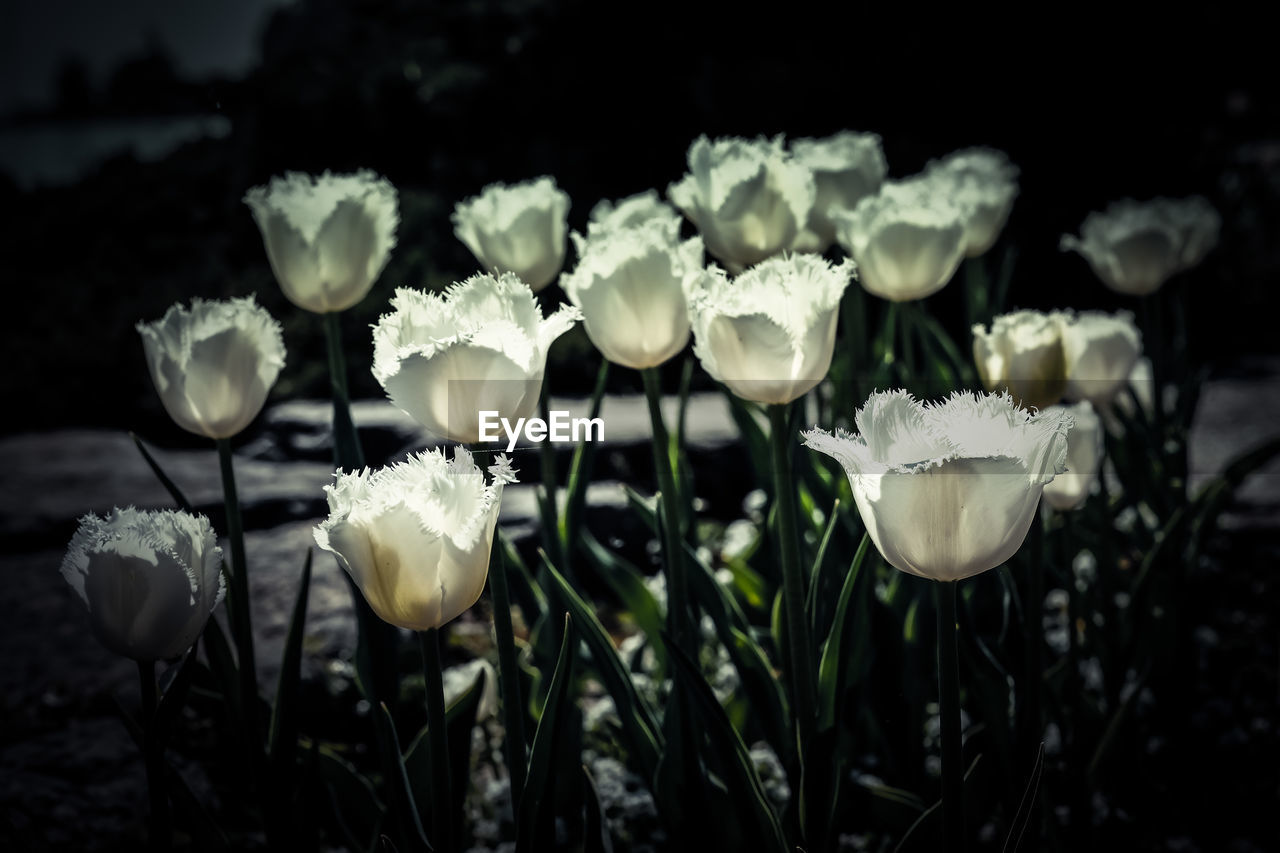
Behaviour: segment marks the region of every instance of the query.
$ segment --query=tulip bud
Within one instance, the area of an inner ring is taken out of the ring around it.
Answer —
[[[457,204],[451,218],[457,236],[470,250],[484,270],[501,273],[514,273],[536,293],[550,284],[560,272],[565,259],[569,196],[557,187],[553,178],[545,176],[508,186],[499,182],[486,186],[480,194]]]
[[[690,313],[695,338],[694,351],[706,371],[741,398],[767,404],[786,404],[805,394],[824,378],[831,364],[838,304],[856,269],[848,259],[836,266],[814,255],[801,254],[770,259],[730,279],[717,267],[708,268],[691,300]]]
[[[874,392],[856,415],[857,435],[838,430],[833,434],[816,428],[802,434],[806,445],[835,458],[844,467],[866,530],[886,561],[900,571],[939,581],[955,581],[995,568],[1011,558],[1025,539],[1045,485],[1064,469],[1071,418],[1062,412],[1041,412],[1033,415],[1017,407],[1010,395],[984,395],[958,392],[939,404],[921,404],[904,391]]]
[[[222,554],[207,518],[178,511],[144,511],[131,508],[114,509],[105,519],[92,514],[83,516],[62,563],[60,572],[86,605],[94,633],[110,651],[142,662],[176,657],[191,647],[225,593],[225,581],[220,570]]]
[[[438,628],[460,615],[478,600],[485,583],[503,486],[516,480],[505,455],[489,468],[492,480],[489,484],[467,450],[458,447],[451,462],[438,450],[409,457],[405,462],[370,472],[336,473],[336,483],[325,488],[331,513],[313,532],[318,546],[333,553],[379,617],[395,626],[417,631]]]
[[[1004,227],[1019,189],[1017,182],[1018,170],[1003,152],[987,148],[971,148],[954,152],[941,160],[929,163],[925,177],[933,181],[965,211],[965,257],[976,257],[991,249]]]
[[[193,299],[189,310],[175,303],[160,320],[135,325],[142,338],[151,376],[166,411],[182,429],[215,439],[228,438],[240,432],[257,416],[284,363],[285,353],[280,325],[251,296],[224,301]]]
[[[1034,311],[1019,311],[995,317],[990,332],[981,324],[972,326],[974,356],[980,377],[986,390],[1008,390],[1018,404],[1026,408],[1043,408],[1059,401],[1066,387],[1066,368],[1062,340],[1062,322],[1060,316]]]
[[[1217,242],[1221,221],[1219,215],[1202,197],[1178,200],[1159,198],[1144,202],[1127,199],[1112,203],[1105,211],[1089,213],[1081,227],[1081,238],[1064,234],[1059,245],[1063,251],[1073,250],[1082,255],[1105,285],[1120,293],[1138,296],[1154,293],[1173,275],[1199,263]]]
[[[284,178],[273,178],[269,185],[251,188],[244,198],[261,231],[271,267],[286,297],[300,308],[317,313],[340,312],[355,305],[367,294],[389,260],[398,221],[396,190],[388,181],[365,169],[349,175],[336,175],[326,172],[318,178],[300,173],[287,173]]]
[[[1063,350],[1066,363],[1067,387],[1063,396],[1070,401],[1087,400],[1097,409],[1105,409],[1127,381],[1142,350],[1141,335],[1134,323],[1132,313],[1123,311],[1110,315],[1101,312],[1087,311],[1078,313],[1064,312],[1059,315],[1062,328]]]
[[[1084,503],[1098,475],[1103,455],[1103,426],[1101,420],[1088,402],[1083,401],[1070,406],[1053,406],[1046,409],[1046,413],[1065,413],[1073,419],[1073,426],[1067,437],[1066,472],[1057,475],[1044,489],[1044,499],[1055,509],[1062,511],[1075,509]]]
[[[791,142],[790,151],[796,162],[810,170],[814,178],[816,189],[815,201],[806,226],[798,234],[791,248],[797,251],[824,253],[836,240],[836,225],[831,216],[833,210],[854,208],[861,199],[876,193],[887,175],[887,166],[881,147],[879,134],[844,131],[822,139],[796,139]]]
[[[480,440],[480,411],[492,411],[512,422],[531,415],[538,404],[549,346],[582,316],[577,308],[566,305],[544,320],[531,289],[512,272],[499,275],[479,274],[449,288],[442,296],[401,288],[391,300],[392,313],[383,315],[374,328],[374,375],[394,404],[435,434],[464,444]]]
[[[782,138],[748,140],[740,138],[722,138],[712,142],[702,135],[688,148],[688,174],[668,188],[668,197],[694,223],[705,243],[707,251],[735,273],[787,249],[807,222],[815,197],[815,182],[809,170],[794,161],[783,149]]]
[[[839,211],[834,214],[839,242],[857,263],[861,284],[869,293],[892,301],[907,301],[925,298],[943,287],[953,275],[964,255],[966,212],[932,181],[918,177],[907,181],[885,183],[876,195],[865,198],[851,211]]]
[[[608,360],[637,370],[660,365],[682,350],[689,340],[688,295],[702,271],[703,246],[700,237],[680,242],[678,236],[679,219],[650,218],[642,224],[630,227],[599,228],[587,239],[576,233],[571,234],[580,260],[574,271],[561,277],[561,286],[575,306],[581,309],[587,335]]]

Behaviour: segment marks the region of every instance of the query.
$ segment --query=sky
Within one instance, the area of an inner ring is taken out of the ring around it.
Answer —
[[[123,59],[141,53],[152,36],[169,50],[182,74],[197,78],[214,74],[236,76],[253,67],[259,56],[259,37],[273,9],[291,0],[4,0],[0,7],[0,116],[20,108],[45,106],[52,100],[54,73],[65,59],[76,56],[86,63],[96,84],[102,82],[108,72]]]

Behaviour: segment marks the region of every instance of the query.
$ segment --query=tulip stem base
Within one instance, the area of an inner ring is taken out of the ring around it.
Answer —
[[[489,575],[490,589],[493,603],[495,631],[498,650],[500,686],[505,728],[504,742],[509,774],[513,819],[517,817],[525,783],[527,757],[524,730],[524,706],[522,701],[509,595],[504,544],[501,540],[494,542]]]
[[[653,458],[660,495],[658,511],[662,536],[668,595],[668,628],[677,645],[687,652],[692,652],[691,612],[688,601],[686,568],[679,522],[680,514],[676,477],[672,467],[669,439],[661,411],[661,378],[657,368],[646,368],[641,370],[651,421]]]
[[[791,435],[788,424],[788,404],[775,404],[768,407],[771,430],[771,442],[779,555],[783,579],[783,604],[786,620],[786,635],[789,652],[789,673],[792,690],[793,713],[802,754],[812,732],[813,716],[817,703],[807,616],[805,612],[806,591],[805,580],[800,563],[799,532],[791,467]]]
[[[261,756],[262,732],[258,723],[258,692],[247,565],[244,542],[243,525],[234,472],[232,451],[229,439],[217,439],[231,562],[229,598],[233,637],[236,647],[242,706],[240,710],[249,754],[251,772],[256,773],[257,761]]]
[[[963,800],[963,778],[958,655],[958,626],[956,618],[957,581],[935,583],[935,598],[937,615],[940,725],[941,741],[942,806],[944,830],[944,850],[948,853],[962,853],[965,847]]]
[[[443,670],[440,651],[439,629],[433,628],[418,633],[423,659],[430,752],[429,757],[431,772],[431,826],[433,846],[436,851],[452,851],[452,799],[446,713],[443,689]]]
[[[143,752],[149,798],[149,848],[157,853],[170,850],[172,845],[172,826],[169,802],[167,794],[162,740],[155,724],[158,704],[158,693],[154,661],[138,661],[141,698],[141,717],[143,728]]]

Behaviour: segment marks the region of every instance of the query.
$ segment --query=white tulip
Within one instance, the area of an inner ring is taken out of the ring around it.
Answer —
[[[367,294],[389,260],[398,223],[397,194],[390,182],[365,169],[352,174],[335,175],[327,172],[318,177],[293,172],[272,179],[268,185],[251,188],[242,200],[249,206],[260,229],[271,267],[286,297],[299,308],[318,313],[338,312],[354,306]]]
[[[710,141],[702,135],[688,148],[688,174],[668,188],[668,197],[693,222],[705,242],[707,251],[735,273],[788,249],[807,222],[815,200],[815,181],[810,171],[793,160],[783,148],[782,138],[749,140],[733,137]]]
[[[1066,386],[1066,369],[1062,338],[1062,319],[1059,315],[1027,310],[1022,310],[995,317],[989,330],[979,323],[972,327],[974,358],[984,386],[989,391],[1007,389],[1021,406],[1028,408],[1043,408],[1059,401]]]
[[[480,194],[457,204],[451,217],[456,235],[468,248],[486,271],[514,273],[536,293],[550,284],[560,272],[565,258],[567,235],[567,216],[570,205],[569,196],[557,187],[553,178],[545,176],[508,186],[499,182],[486,186]]]
[[[1112,203],[1105,211],[1089,213],[1081,227],[1081,236],[1063,235],[1060,249],[1075,251],[1084,257],[1105,285],[1120,293],[1138,296],[1153,294],[1173,275],[1199,263],[1217,241],[1221,222],[1219,215],[1202,197],[1178,200],[1159,198],[1144,202],[1127,199]]]
[[[1111,314],[1094,311],[1060,313],[1067,381],[1064,397],[1070,401],[1087,400],[1098,409],[1105,409],[1127,381],[1142,351],[1141,335],[1130,312],[1122,311]]]
[[[838,304],[856,269],[848,259],[836,266],[815,255],[801,254],[767,260],[730,279],[717,267],[708,268],[689,306],[695,339],[694,352],[707,372],[741,398],[767,404],[786,404],[805,394],[825,377],[832,359]]]
[[[650,189],[614,202],[607,200],[602,200],[595,205],[589,215],[588,228],[588,237],[593,238],[605,232],[644,225],[653,220],[660,220],[671,224],[677,237],[680,229],[681,216],[672,206],[662,201],[655,190]]]
[[[703,246],[700,237],[681,242],[678,238],[678,221],[658,217],[630,227],[600,228],[589,238],[571,234],[580,260],[573,272],[561,276],[561,286],[572,302],[581,309],[587,335],[606,358],[623,366],[640,369],[661,365],[684,348],[689,338],[688,295],[697,282],[702,269]]]
[[[838,430],[834,435],[818,428],[803,433],[805,444],[836,459],[845,468],[865,528],[885,560],[900,571],[940,581],[955,581],[995,568],[1011,558],[1024,541],[1045,485],[1064,469],[1071,418],[1062,412],[1030,414],[1017,406],[1008,394],[977,395],[959,391],[940,404],[924,405],[903,391],[875,392],[856,414],[857,435]]]
[[[489,468],[492,480],[489,484],[467,450],[457,447],[450,462],[440,450],[410,456],[405,462],[373,471],[335,474],[336,483],[325,487],[330,514],[313,532],[319,547],[333,553],[379,617],[395,626],[417,631],[438,628],[462,614],[478,600],[485,584],[503,486],[516,480],[505,455]]]
[[[437,435],[464,444],[480,440],[480,411],[495,411],[512,422],[532,414],[538,403],[549,346],[582,316],[576,307],[564,305],[553,315],[544,319],[530,288],[513,273],[479,274],[449,288],[442,296],[403,288],[397,290],[391,302],[393,312],[383,316],[375,326],[373,373],[392,402]]]
[[[954,152],[941,160],[931,162],[926,171],[927,179],[934,181],[965,211],[965,256],[975,257],[988,251],[998,238],[1007,221],[1019,188],[1017,183],[1018,169],[1003,152],[988,148],[970,148]]]
[[[61,573],[87,607],[95,636],[111,651],[143,662],[172,658],[189,650],[225,593],[225,581],[220,570],[222,554],[207,518],[177,511],[144,511],[131,508],[114,509],[105,519],[89,513],[81,520],[62,563]]]
[[[865,198],[851,211],[834,212],[839,244],[857,261],[861,285],[870,293],[890,301],[910,301],[924,298],[941,289],[951,278],[964,256],[967,217],[965,209],[957,204],[932,181],[917,177],[906,181],[885,183],[875,195]]]
[[[240,432],[258,415],[284,364],[285,354],[280,325],[251,296],[224,301],[193,299],[189,310],[175,303],[160,320],[135,325],[142,338],[149,370],[166,411],[182,429],[215,439],[229,438]]]
[[[1075,509],[1084,503],[1097,479],[1103,455],[1103,423],[1091,405],[1086,400],[1070,406],[1053,406],[1046,409],[1045,413],[1065,413],[1073,419],[1073,426],[1067,438],[1066,472],[1058,475],[1044,487],[1044,499],[1055,509],[1062,511]]]
[[[884,181],[888,172],[879,134],[843,131],[832,136],[820,139],[796,139],[791,142],[790,151],[796,162],[810,170],[815,180],[816,196],[807,224],[797,236],[792,246],[793,250],[823,253],[836,241],[836,225],[831,216],[832,210],[853,209],[861,199],[875,193]]]

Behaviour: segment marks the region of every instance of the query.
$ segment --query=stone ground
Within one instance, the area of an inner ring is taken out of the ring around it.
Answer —
[[[45,849],[108,850],[141,846],[146,805],[140,760],[115,710],[113,695],[127,705],[137,702],[134,664],[110,655],[89,634],[86,614],[57,571],[66,545],[82,513],[108,511],[115,505],[164,508],[172,503],[125,433],[67,430],[0,438],[0,465],[7,487],[0,491],[0,620],[0,711],[5,722],[0,744],[0,850]],[[237,450],[236,471],[245,511],[260,677],[266,694],[273,691],[280,648],[312,527],[325,513],[323,486],[330,481],[327,402],[290,402],[268,410],[254,436]],[[1231,457],[1280,431],[1280,364],[1272,359],[1216,378],[1205,389],[1191,443],[1193,485],[1216,473]],[[621,481],[651,490],[647,415],[642,397],[615,397],[604,402],[605,438],[588,504],[599,530],[612,523],[625,503]],[[333,559],[317,553],[306,625],[304,677],[315,676],[326,662],[348,654],[355,638],[347,587]],[[711,393],[691,399],[688,436],[695,465],[715,467],[717,485],[740,498],[749,476],[734,445],[737,433],[724,399]],[[222,529],[221,493],[213,449],[156,449],[155,456],[193,503]],[[383,401],[358,403],[355,411],[371,460],[392,459],[431,443],[412,422]],[[1252,476],[1222,527],[1226,529],[1280,529],[1280,463]],[[504,495],[501,523],[518,536],[535,530],[535,497],[532,485],[516,485]],[[516,460],[526,482],[536,479],[538,460],[534,451],[517,451]],[[584,413],[584,401],[552,400],[552,407]],[[198,767],[187,772],[197,789],[204,784]],[[674,417],[675,400],[667,400],[669,423]],[[560,465],[567,465],[567,449],[560,449]]]

